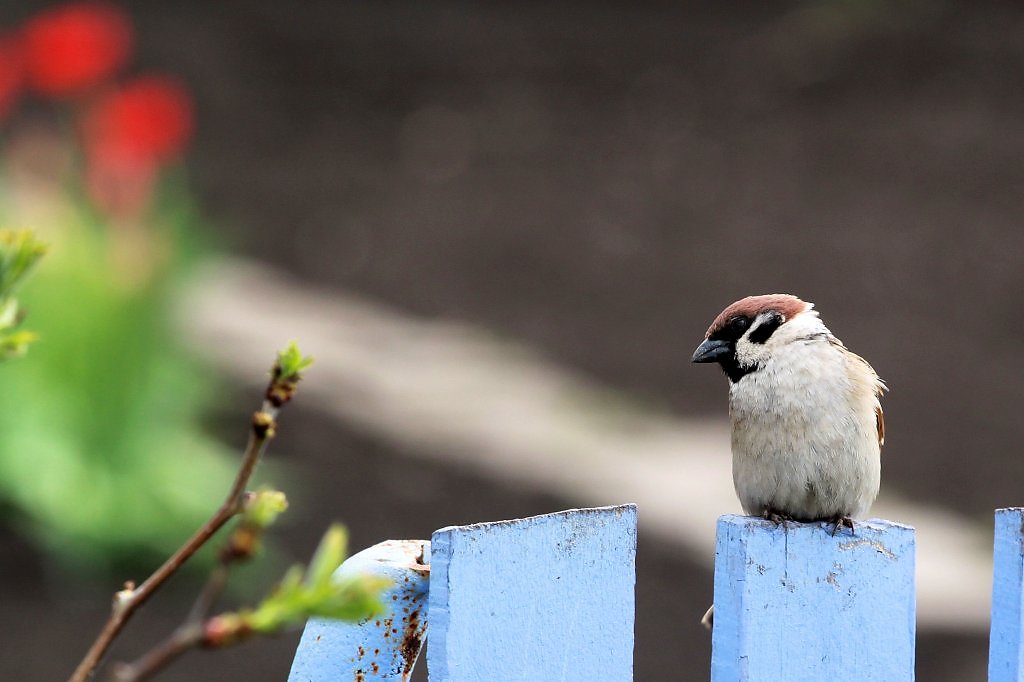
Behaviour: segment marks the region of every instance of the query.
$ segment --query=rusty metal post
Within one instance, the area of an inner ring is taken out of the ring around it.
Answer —
[[[360,623],[350,623],[312,618],[307,624],[294,657],[288,680],[292,682],[334,682],[338,680],[355,680],[362,682],[381,680],[409,680],[424,641],[427,626],[426,611],[430,568],[430,542],[421,540],[389,540],[364,550],[346,560],[335,573],[337,577],[361,574],[370,574],[390,580],[392,585],[381,595],[388,613]]]

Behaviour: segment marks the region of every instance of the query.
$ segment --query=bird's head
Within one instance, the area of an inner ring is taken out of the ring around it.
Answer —
[[[788,294],[768,294],[743,298],[726,307],[715,319],[708,329],[704,340],[693,354],[692,361],[696,363],[718,362],[733,383],[761,367],[784,346],[795,341],[829,333],[813,309],[813,304]]]

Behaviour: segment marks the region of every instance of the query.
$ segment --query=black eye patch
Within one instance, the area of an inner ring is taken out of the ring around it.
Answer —
[[[773,311],[760,325],[751,332],[748,338],[750,342],[758,344],[764,344],[785,320],[780,313]]]
[[[735,317],[730,321],[728,326],[739,336],[749,328],[751,321],[748,317]]]
[[[751,320],[748,317],[738,316],[732,318],[709,337],[714,340],[721,340],[735,342],[744,334],[751,324]]]

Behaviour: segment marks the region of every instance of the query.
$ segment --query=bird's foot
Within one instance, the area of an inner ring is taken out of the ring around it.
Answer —
[[[855,530],[855,525],[853,519],[847,515],[837,515],[829,520],[828,523],[834,524],[831,535],[834,537],[839,531],[840,527],[848,527],[852,534]]]
[[[793,517],[787,514],[783,514],[770,508],[766,508],[762,513],[762,517],[767,520],[768,520],[777,526],[782,525],[785,529],[787,521],[793,521]]]

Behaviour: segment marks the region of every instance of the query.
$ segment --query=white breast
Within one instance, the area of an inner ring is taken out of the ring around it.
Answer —
[[[730,387],[734,484],[745,512],[757,516],[768,510],[800,520],[826,519],[841,516],[859,516],[865,513],[878,493],[880,474],[879,446],[877,439],[873,372],[864,362],[822,336],[794,341],[774,349],[771,359]]]

